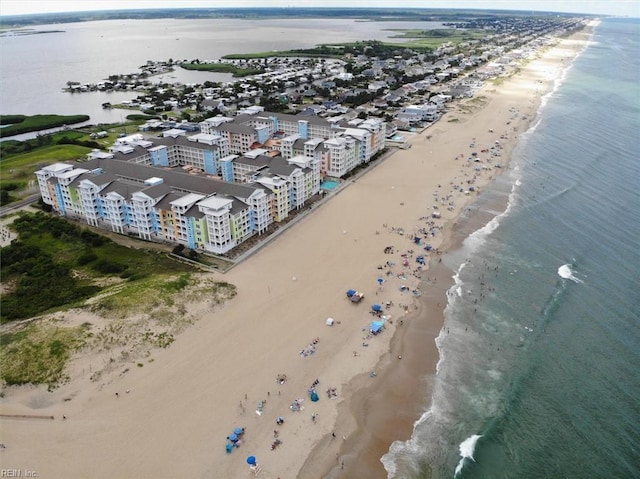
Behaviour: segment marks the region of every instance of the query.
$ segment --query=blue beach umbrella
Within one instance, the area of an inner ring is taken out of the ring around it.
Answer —
[[[234,434],[238,435],[238,436],[242,434],[244,433],[242,432],[244,432],[242,428],[238,427],[239,428],[235,428],[233,432],[234,432]]]
[[[246,462],[250,465],[254,465],[256,464],[256,460],[255,456],[248,456],[246,460]]]
[[[228,438],[230,441],[235,442],[238,440],[238,436],[234,433],[232,433]]]

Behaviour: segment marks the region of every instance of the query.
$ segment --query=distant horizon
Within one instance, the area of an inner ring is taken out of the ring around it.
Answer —
[[[431,9],[458,9],[491,10],[566,13],[589,15],[623,16],[636,18],[640,17],[640,2],[636,0],[567,0],[560,4],[554,0],[434,0],[428,1],[406,0],[323,0],[298,0],[294,3],[289,0],[220,0],[213,2],[198,0],[30,0],[3,0],[0,6],[0,17],[21,15],[58,14],[68,14],[110,11],[128,11],[180,9],[200,9],[213,10],[254,8],[273,9],[293,8],[298,9],[312,8],[333,9],[376,9],[381,8],[430,10]]]

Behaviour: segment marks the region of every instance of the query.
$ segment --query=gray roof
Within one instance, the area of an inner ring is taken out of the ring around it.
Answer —
[[[197,204],[195,204],[189,208],[184,214],[184,216],[197,218],[198,219],[202,218],[206,215],[198,208]]]
[[[130,153],[114,152],[113,153],[114,156],[113,159],[124,161],[128,161],[134,158],[136,158],[144,155],[148,155],[148,150],[141,146],[137,145],[131,147],[134,149]]]
[[[249,126],[234,122],[232,123],[224,123],[214,128],[213,127],[213,131],[227,131],[231,133],[250,134],[256,134],[256,130]]]
[[[233,162],[236,163],[244,164],[253,166],[257,168],[261,168],[268,165],[271,162],[272,158],[268,156],[264,155],[259,155],[255,158],[250,158],[243,156],[234,159]]]
[[[275,157],[269,166],[269,171],[275,175],[287,177],[291,175],[295,170],[299,168],[298,166],[289,163],[281,157]]]
[[[249,206],[248,204],[240,200],[235,199],[232,204],[231,213],[232,214],[234,215],[248,208]]]
[[[118,181],[114,181],[104,188],[99,194],[104,195],[113,192],[117,193],[127,200],[131,199],[133,193],[140,191],[140,185],[133,183],[124,182]]]
[[[89,169],[102,168],[104,172],[110,173],[121,179],[132,181],[130,188],[134,191],[124,190],[128,196],[119,191],[122,196],[129,198],[131,192],[145,190],[143,182],[148,179],[154,177],[162,178],[164,182],[171,190],[198,193],[207,196],[213,194],[224,195],[228,197],[241,199],[249,197],[258,189],[270,194],[269,190],[259,185],[250,185],[226,182],[215,178],[190,174],[179,169],[163,168],[111,159],[93,159],[76,165]],[[179,194],[174,199],[180,198],[183,194]],[[124,181],[117,181],[118,184],[124,184]]]
[[[70,183],[70,186],[76,187],[82,180],[89,180],[98,186],[107,184],[114,181],[118,180],[118,176],[108,173],[100,173],[88,172],[80,175]]]
[[[293,122],[297,122],[303,120],[308,122],[314,124],[330,127],[331,125],[327,120],[321,117],[315,116],[301,116],[282,113],[263,112],[263,115],[275,116],[279,119],[285,121]]]
[[[304,138],[299,138],[294,142],[293,147],[298,150],[304,150],[304,146],[307,141],[309,141],[308,139]]]
[[[196,148],[204,150],[215,150],[219,148],[218,145],[211,145],[195,141],[188,140],[188,137],[182,135],[175,137],[168,137],[158,138],[153,140],[155,146],[159,145],[174,146],[183,146],[192,148]]]
[[[160,184],[148,187],[142,190],[146,195],[152,198],[159,198],[171,192],[170,186],[165,183]]]
[[[154,205],[155,208],[163,210],[171,210],[171,202],[172,202],[184,196],[183,194],[174,193],[170,193],[163,198]]]

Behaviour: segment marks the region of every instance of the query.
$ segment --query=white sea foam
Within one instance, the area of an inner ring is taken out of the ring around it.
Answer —
[[[461,459],[455,469],[454,478],[458,476],[462,470],[463,467],[466,460],[471,460],[475,462],[475,460],[473,456],[477,442],[482,436],[480,435],[473,435],[466,439],[460,444],[459,448]]]
[[[475,231],[467,237],[464,241],[464,245],[474,251],[485,243],[486,239],[491,233],[497,229],[500,223],[500,220],[504,213],[494,217],[483,227]],[[508,207],[505,211],[505,214],[508,209]]]
[[[395,478],[398,471],[397,459],[401,457],[407,459],[411,458],[416,459],[419,457],[420,447],[415,432],[410,439],[406,441],[394,441],[391,445],[389,451],[384,455],[380,459],[387,473],[388,479],[392,479]],[[430,419],[432,415],[432,410],[430,409],[423,413],[419,419],[414,424],[414,429],[422,423]],[[416,467],[416,465],[411,466]]]
[[[506,208],[503,212],[493,217],[486,225],[470,234],[463,242],[464,245],[472,251],[475,251],[479,248],[486,242],[486,238],[498,228],[502,219],[507,216],[511,212],[516,196],[517,189],[522,185],[520,168],[517,165],[513,168],[512,173],[514,180],[509,196]]]
[[[463,262],[460,266],[455,274],[453,275],[452,279],[454,280],[454,284],[450,289],[449,291],[455,291],[455,292],[458,297],[462,297],[463,289],[462,291],[462,286],[463,282],[461,279],[460,275],[462,271],[466,265],[467,264]]]
[[[576,283],[583,283],[583,281],[575,276],[571,268],[571,264],[565,264],[561,266],[560,266],[557,271],[558,275],[564,279],[567,279],[572,281]]]
[[[445,358],[445,354],[444,350],[441,346],[442,341],[444,337],[444,328],[443,328],[438,335],[435,340],[435,343],[438,351],[439,357],[438,361],[436,365],[436,377],[439,373],[441,364],[444,362]]]

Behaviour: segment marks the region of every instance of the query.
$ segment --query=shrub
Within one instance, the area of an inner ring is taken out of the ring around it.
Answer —
[[[99,259],[93,266],[94,270],[103,274],[117,274],[121,273],[127,269],[127,265],[122,265],[118,263],[109,261],[105,259]]]
[[[80,266],[83,266],[88,264],[94,261],[98,258],[96,254],[95,253],[90,251],[91,252],[86,252],[79,256],[77,260],[77,264]]]

